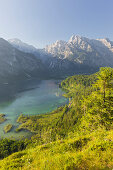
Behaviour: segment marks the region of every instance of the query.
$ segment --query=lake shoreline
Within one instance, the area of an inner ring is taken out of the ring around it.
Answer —
[[[19,91],[13,100],[10,100],[7,102],[0,103],[0,112],[4,113],[6,116],[7,120],[7,124],[12,124],[14,127],[9,133],[5,134],[3,132],[3,129],[6,124],[6,122],[5,121],[3,125],[0,124],[0,127],[2,130],[0,130],[0,138],[9,138],[14,136],[16,139],[23,137],[24,135],[26,139],[27,138],[32,134],[27,131],[26,133],[23,129],[22,131],[17,133],[16,130],[16,128],[20,125],[16,122],[18,117],[22,114],[26,116],[27,115],[43,115],[49,113],[68,103],[68,99],[67,99],[61,95],[64,93],[60,87],[59,89],[59,83],[63,80],[44,80],[40,81],[35,79],[34,82],[30,80],[28,85],[28,80],[26,83],[27,85],[25,89],[20,91],[21,87],[20,88],[18,91]],[[9,85],[4,85],[7,86]]]

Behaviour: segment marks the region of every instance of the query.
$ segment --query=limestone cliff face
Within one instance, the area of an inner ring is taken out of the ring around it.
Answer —
[[[69,40],[68,42],[62,41],[58,41],[49,46],[46,46],[45,51],[50,54],[54,56],[52,57],[57,57],[63,59],[67,59],[76,63],[83,64],[85,64],[94,66],[113,66],[113,42],[108,39],[95,39],[97,40],[89,39],[84,37],[76,36],[72,36]]]

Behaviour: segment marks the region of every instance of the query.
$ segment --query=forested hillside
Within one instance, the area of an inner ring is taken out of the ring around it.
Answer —
[[[12,142],[16,149],[11,152],[6,152],[8,148],[9,151],[12,146],[12,143],[8,141],[6,143],[1,140],[0,143],[0,153],[2,147],[2,153],[0,157],[5,159],[0,161],[0,169],[25,169],[54,170],[52,169],[59,170],[92,169],[113,169],[113,69],[108,67],[104,68],[101,68],[99,72],[92,75],[77,75],[70,77],[60,83],[65,92],[64,96],[69,98],[69,104],[61,107],[54,111],[50,113],[33,116],[27,116],[21,115],[17,121],[21,124],[17,129],[17,134],[19,130],[25,129],[30,130],[33,134],[31,140],[19,141],[20,142],[14,141]],[[8,147],[4,147],[7,145]],[[14,153],[11,155],[9,154]]]

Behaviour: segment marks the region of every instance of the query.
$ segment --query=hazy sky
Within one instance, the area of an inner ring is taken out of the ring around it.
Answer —
[[[34,45],[40,48],[57,40],[68,40],[72,34],[84,36],[91,38],[100,38],[107,37],[113,40],[113,0],[0,0],[0,37],[7,39],[12,38],[18,38],[26,42]]]

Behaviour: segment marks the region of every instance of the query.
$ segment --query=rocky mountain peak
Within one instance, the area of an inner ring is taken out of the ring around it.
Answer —
[[[54,43],[57,47],[58,45],[59,47],[65,44],[66,44],[66,42],[62,40],[58,40]]]
[[[82,37],[78,35],[72,35],[68,42],[70,43],[79,42],[80,42]]]
[[[90,51],[92,51],[91,44],[90,45],[90,40],[87,38],[76,35],[74,35],[69,39],[68,44],[79,49]]]
[[[113,42],[108,39],[109,38],[105,38],[103,39],[96,39],[99,41],[106,47],[111,51],[113,52]]]

